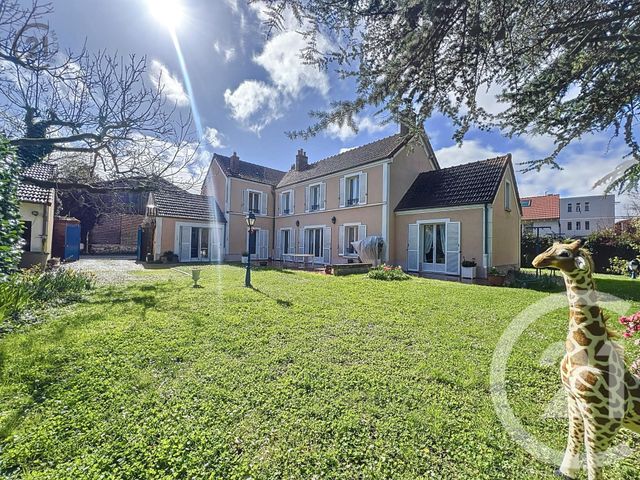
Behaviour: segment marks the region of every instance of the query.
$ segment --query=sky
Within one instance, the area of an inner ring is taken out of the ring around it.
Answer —
[[[308,112],[327,108],[331,101],[353,98],[354,82],[338,79],[333,70],[322,71],[303,62],[298,53],[305,43],[294,28],[266,37],[259,9],[248,6],[246,0],[179,0],[184,16],[176,27],[176,35],[182,51],[191,89],[181,70],[179,59],[168,28],[152,14],[148,2],[168,0],[53,0],[54,11],[49,20],[61,46],[77,50],[86,44],[88,51],[106,50],[124,55],[146,55],[149,62],[149,82],[162,81],[167,99],[186,111],[196,105],[204,146],[208,151],[229,155],[235,150],[241,159],[283,170],[289,170],[299,148],[304,148],[312,162],[397,132],[397,125],[380,126],[380,119],[364,114],[358,118],[359,131],[357,135],[348,128],[336,126],[309,140],[290,140],[284,132],[304,128],[313,123]],[[593,188],[595,182],[621,164],[626,150],[622,139],[610,140],[610,135],[603,133],[584,138],[564,151],[559,158],[562,170],[543,169],[539,172],[517,173],[520,196],[559,193],[563,196],[601,194],[605,187]],[[460,148],[452,141],[453,127],[444,117],[434,116],[424,125],[441,166],[445,167],[492,157],[510,152],[515,164],[545,156],[553,150],[553,141],[548,138],[506,138],[498,132],[471,131]],[[502,107],[489,91],[480,98],[481,105],[494,113]],[[618,216],[626,215],[625,198],[618,206]]]

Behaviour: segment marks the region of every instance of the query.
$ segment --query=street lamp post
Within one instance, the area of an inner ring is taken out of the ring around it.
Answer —
[[[254,228],[256,218],[254,213],[250,212],[246,218],[246,222],[248,227],[249,237],[249,243],[247,263],[245,281],[245,287],[251,287],[251,250],[252,244],[253,226]]]

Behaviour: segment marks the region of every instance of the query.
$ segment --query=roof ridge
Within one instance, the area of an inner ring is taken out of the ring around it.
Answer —
[[[452,165],[448,167],[442,168],[439,170],[434,170],[426,172],[422,172],[421,174],[448,170],[481,163],[486,163],[493,160],[501,160],[505,162],[509,161],[510,152],[505,154],[496,156],[497,157],[492,157],[480,160],[477,160],[470,162],[463,163],[455,165]]]
[[[402,134],[396,133],[397,134],[392,134],[364,144],[353,147],[343,152],[339,153],[326,157],[309,164],[309,166],[314,165],[323,161],[331,159],[339,156],[344,154],[348,152],[352,152],[355,150],[380,142],[384,141],[396,136],[400,136]]]

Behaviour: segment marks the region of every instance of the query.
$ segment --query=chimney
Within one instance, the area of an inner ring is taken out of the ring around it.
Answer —
[[[238,157],[236,152],[234,151],[232,156],[230,158],[230,171],[233,173],[239,173],[240,165],[239,163],[240,161],[239,157]]]
[[[299,149],[297,154],[296,156],[295,169],[296,171],[300,171],[305,170],[308,166],[308,158],[306,154],[303,149]]]

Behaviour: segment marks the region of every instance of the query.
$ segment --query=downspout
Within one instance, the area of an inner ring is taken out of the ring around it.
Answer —
[[[485,202],[483,210],[483,266],[485,269],[485,273],[488,273],[489,265],[488,242],[489,244],[488,233],[488,205],[490,205]]]
[[[271,242],[272,244],[270,252],[272,253],[270,256],[273,261],[273,252],[275,251],[276,229],[275,230],[276,218],[276,190],[275,186],[272,186],[272,194],[273,200],[272,205],[273,209],[272,224],[272,229]]]

